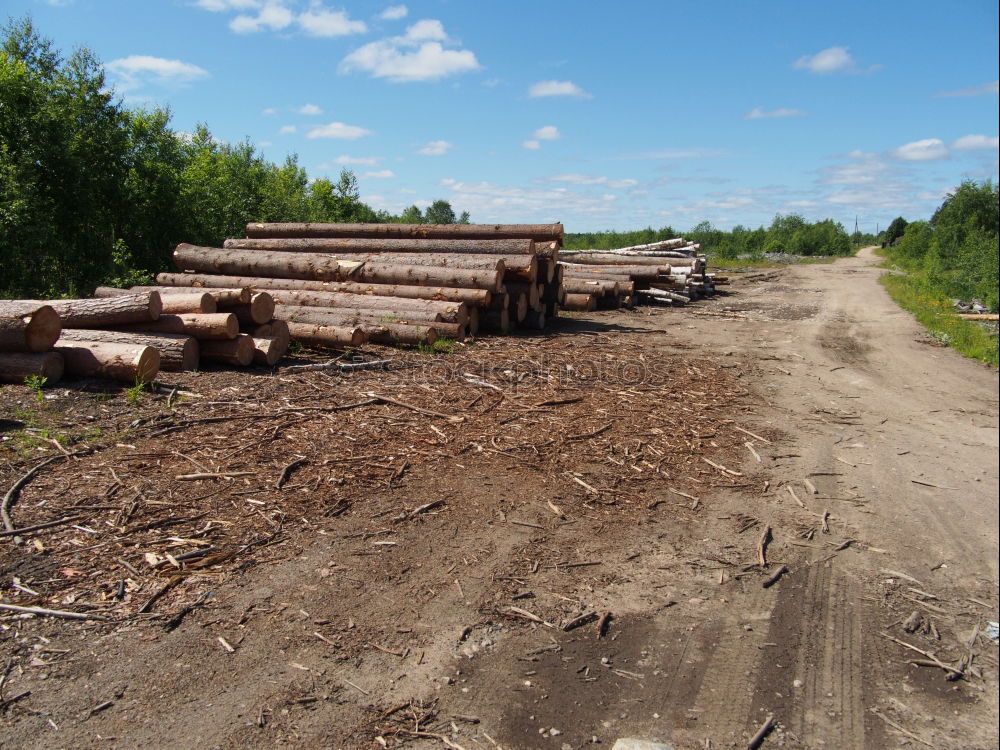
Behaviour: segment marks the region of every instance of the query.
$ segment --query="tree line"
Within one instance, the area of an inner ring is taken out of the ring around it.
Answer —
[[[248,139],[234,144],[220,142],[204,124],[187,134],[172,129],[169,109],[128,109],[107,86],[102,64],[88,49],[78,49],[65,57],[37,32],[29,18],[9,22],[0,35],[0,296],[52,296],[87,294],[99,283],[135,284],[170,266],[170,251],[179,241],[218,246],[225,238],[243,236],[248,221],[468,223],[468,213],[457,216],[448,201],[438,199],[423,211],[414,204],[398,216],[371,208],[360,200],[356,175],[343,169],[337,179],[310,179],[294,154],[279,165],[266,159]]]
[[[886,257],[895,265],[908,272],[912,282],[918,284],[930,293],[967,301],[977,299],[996,313],[1000,288],[1000,262],[997,257],[1000,239],[1000,197],[997,186],[988,180],[980,184],[970,180],[962,183],[954,192],[949,194],[930,219],[907,222],[903,217],[896,218],[887,230],[883,239]]]
[[[565,238],[566,246],[571,249],[609,249],[650,243],[681,236],[701,244],[704,251],[721,259],[756,258],[777,254],[809,256],[834,255],[848,255],[865,240],[875,238],[863,235],[849,236],[841,224],[829,219],[813,223],[796,214],[776,216],[769,227],[748,228],[739,224],[728,231],[716,228],[708,221],[701,222],[685,233],[668,226],[655,230],[650,227],[639,231],[566,234]]]

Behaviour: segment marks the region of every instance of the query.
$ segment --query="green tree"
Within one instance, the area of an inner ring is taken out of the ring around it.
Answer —
[[[884,246],[888,246],[893,244],[904,235],[907,225],[907,221],[901,216],[893,220],[885,231],[883,239]]]
[[[432,224],[454,224],[458,220],[450,203],[445,200],[435,200],[427,209],[425,213],[425,222]]]

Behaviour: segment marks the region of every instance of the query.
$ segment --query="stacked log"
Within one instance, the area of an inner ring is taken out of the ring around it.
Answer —
[[[564,275],[563,287],[571,299],[566,303],[567,309],[586,310],[598,307],[607,308],[630,307],[641,301],[653,303],[680,304],[714,293],[716,280],[712,274],[706,273],[706,257],[700,254],[701,246],[681,237],[659,242],[611,250],[588,250],[562,251],[560,265]],[[587,301],[580,295],[589,295],[593,300]]]
[[[561,270],[557,267],[563,235],[562,225],[252,224],[247,224],[247,238],[225,240],[221,249],[180,244],[173,254],[180,273],[159,274],[157,284],[186,290],[246,287],[269,294],[277,304],[274,316],[287,321],[292,338],[301,333],[308,344],[327,341],[353,345],[345,333],[326,333],[314,329],[354,327],[378,343],[432,343],[436,336],[462,338],[481,329],[505,334],[517,327],[541,331],[556,316],[563,298]]]
[[[163,313],[156,320],[115,327],[116,331],[102,331],[101,341],[135,341],[141,339],[160,351],[162,369],[168,371],[196,370],[200,362],[215,362],[244,367],[254,364],[272,366],[284,355],[290,343],[286,327],[280,327],[277,335],[272,335],[271,325],[274,321],[275,300],[268,292],[254,291],[246,285],[232,285],[209,289],[168,286],[139,286],[126,289],[98,286],[94,296],[102,298],[119,298],[142,293],[156,293],[161,297]]]

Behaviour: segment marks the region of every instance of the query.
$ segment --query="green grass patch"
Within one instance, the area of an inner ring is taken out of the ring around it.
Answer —
[[[998,366],[998,340],[996,327],[962,319],[955,316],[951,300],[929,286],[922,273],[905,274],[896,272],[889,272],[882,275],[880,281],[895,302],[912,314],[928,331],[933,338],[943,344],[947,344],[965,356],[976,359],[996,367]]]

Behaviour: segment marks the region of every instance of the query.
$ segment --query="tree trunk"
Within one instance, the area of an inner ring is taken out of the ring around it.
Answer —
[[[159,370],[160,362],[159,352],[153,347],[149,346],[95,341],[73,341],[55,349],[64,356],[66,373],[87,377],[103,377],[129,383],[150,382],[155,378]]]
[[[445,240],[360,238],[318,238],[290,238],[226,239],[223,246],[228,249],[246,249],[303,252],[319,252],[331,254],[349,254],[374,255],[384,253],[441,253],[471,255],[535,254],[534,240],[528,239],[449,239]]]
[[[592,311],[596,309],[596,295],[590,294],[583,294],[567,293],[561,306],[566,310],[575,311]]]
[[[611,280],[599,279],[584,279],[571,277],[563,280],[562,287],[569,293],[582,294],[598,294],[602,296],[618,294],[618,282]]]
[[[290,337],[287,324],[284,320],[273,319],[267,323],[259,326],[255,326],[245,331],[255,338],[274,338],[280,340],[284,340],[286,349],[290,341]]]
[[[42,352],[51,349],[61,332],[61,321],[57,312],[49,305],[13,300],[0,300],[0,351],[27,352]]]
[[[249,302],[222,305],[221,311],[235,314],[240,323],[246,325],[262,325],[271,320],[274,316],[275,301],[271,294],[265,291],[260,291],[252,294]]]
[[[287,323],[300,322],[327,324],[329,320],[339,319],[341,326],[363,322],[383,325],[396,324],[416,324],[426,326],[431,325],[436,326],[444,322],[439,320],[440,314],[431,312],[370,309],[346,308],[342,307],[334,308],[315,306],[278,305],[275,313],[278,319]],[[322,321],[315,319],[318,314],[326,315],[327,320]]]
[[[367,340],[365,333],[362,329],[355,327],[327,326],[303,323],[288,323],[291,339],[312,345],[339,347],[349,346],[354,347],[362,346]]]
[[[654,266],[579,264],[568,264],[563,261],[564,273],[578,276],[589,274],[593,275],[612,274],[630,277],[636,279],[652,279],[661,274],[670,274],[670,266],[660,265]]]
[[[217,311],[217,303],[214,297],[208,292],[192,291],[186,293],[165,295],[161,293],[161,313],[177,314],[182,313],[213,313]],[[112,287],[98,286],[94,293],[95,297],[104,298],[128,296],[136,294],[136,289],[129,290]]]
[[[244,367],[248,366],[254,361],[254,340],[250,335],[240,334],[235,338],[227,340],[208,340],[201,342],[201,356],[203,360],[218,362]]]
[[[524,320],[529,308],[528,297],[526,293],[522,292],[515,294],[509,294],[510,303],[508,308],[510,316],[512,322],[520,324]]]
[[[52,300],[38,303],[50,305],[59,315],[63,328],[101,328],[139,322],[155,321],[159,317],[162,307],[160,294],[156,291],[135,293],[123,296],[100,298]]]
[[[47,385],[52,385],[60,380],[64,371],[64,357],[56,351],[35,352],[0,352],[0,382],[22,384],[28,376],[44,378]]]
[[[73,342],[90,341],[125,344],[136,346],[151,346],[160,353],[160,370],[172,372],[184,371],[197,369],[199,360],[199,342],[190,336],[181,334],[155,334],[135,333],[107,330],[70,329],[63,332],[59,340],[60,345],[73,346]]]
[[[289,343],[287,338],[275,337],[252,337],[254,347],[253,358],[254,364],[271,367],[275,365],[285,354]]]
[[[177,288],[196,287],[210,288],[232,284],[260,289],[272,290],[277,289],[336,292],[356,294],[364,294],[412,299],[429,299],[442,301],[463,302],[470,305],[488,306],[493,295],[489,290],[441,287],[436,286],[392,285],[370,284],[351,282],[332,282],[241,276],[221,276],[202,274],[162,273],[156,278],[160,283],[173,285]]]
[[[248,286],[229,287],[197,289],[212,295],[218,305],[246,303],[250,302],[253,290]],[[131,287],[131,291],[158,291],[162,294],[179,294],[190,293],[195,285],[185,284],[174,286],[137,286]]]
[[[272,290],[273,298],[282,305],[303,305],[316,307],[370,309],[388,310],[395,311],[401,318],[413,313],[432,314],[439,314],[444,321],[465,324],[468,320],[468,307],[463,303],[456,303],[365,295],[289,290]]]
[[[513,295],[524,294],[527,300],[527,304],[530,309],[534,309],[537,305],[540,299],[539,292],[539,285],[520,282],[505,282],[505,287],[508,293]]]
[[[135,325],[118,327],[119,330],[134,332],[187,334],[201,341],[234,339],[239,335],[239,323],[235,315],[230,313],[192,314],[170,314],[161,316],[158,320]]]
[[[273,223],[248,223],[246,229],[248,238],[319,238],[444,239],[532,239],[538,241],[563,241],[563,224],[520,225],[480,224],[391,224]]]
[[[342,262],[323,254],[207,248],[181,244],[174,250],[174,261],[178,268],[200,272],[251,275],[310,280],[355,281],[384,284],[428,285],[497,290],[502,280],[502,275],[499,271],[473,270],[389,264],[379,262],[361,263]]]
[[[437,323],[392,321],[387,322],[371,316],[364,315],[362,311],[342,314],[327,308],[298,307],[288,310],[288,321],[328,326],[357,327],[364,331],[369,341],[386,344],[433,344],[437,337]],[[284,315],[286,308],[281,308]]]

